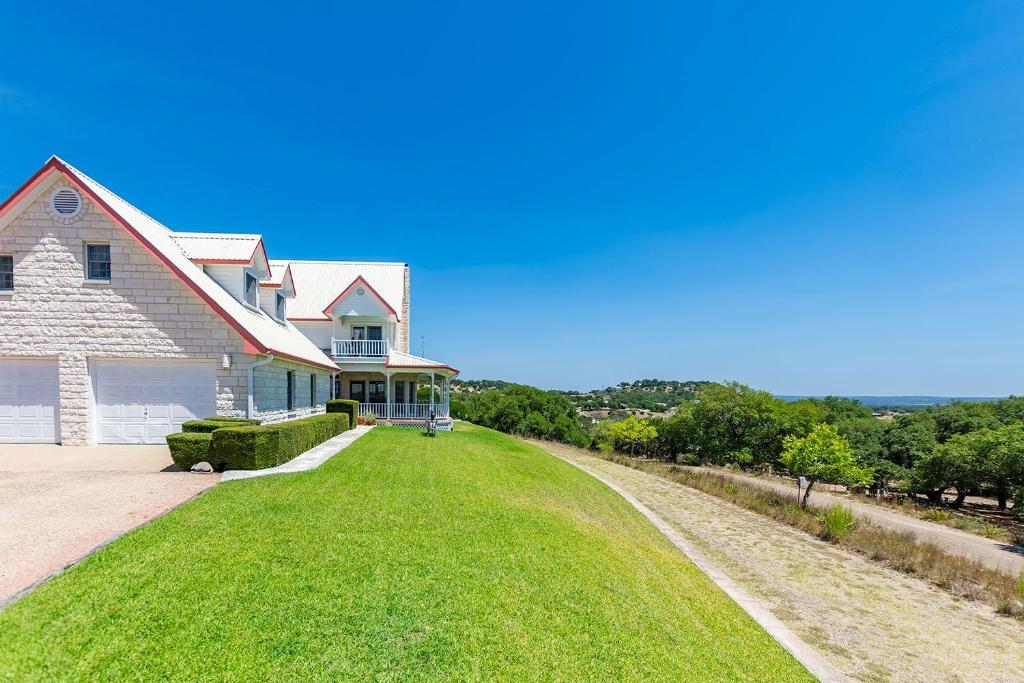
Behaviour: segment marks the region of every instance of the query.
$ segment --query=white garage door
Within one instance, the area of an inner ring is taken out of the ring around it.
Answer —
[[[165,435],[181,431],[181,424],[188,420],[215,415],[215,367],[213,363],[177,362],[154,362],[119,359],[97,361],[94,368],[99,443],[164,443]]]
[[[55,443],[58,432],[58,368],[56,360],[24,360],[0,359],[0,443]]]

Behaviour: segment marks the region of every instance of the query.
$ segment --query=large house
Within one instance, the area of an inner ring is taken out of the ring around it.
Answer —
[[[442,429],[448,426],[448,380],[458,373],[452,366],[410,354],[410,285],[408,265],[399,263],[270,260],[261,235],[173,231],[55,156],[0,205],[0,443],[160,443],[185,420],[213,415],[257,417],[266,423],[323,411],[328,397],[358,399],[361,414],[397,424],[420,425],[434,413]]]

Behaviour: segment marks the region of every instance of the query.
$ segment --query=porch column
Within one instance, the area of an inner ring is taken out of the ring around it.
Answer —
[[[430,398],[430,410],[432,414],[434,411],[434,402],[435,380],[435,373],[431,371]]]
[[[385,371],[386,383],[386,407],[385,411],[387,420],[390,420],[391,414],[391,371]]]
[[[332,324],[331,347],[331,355],[333,356],[335,353],[335,343],[334,341],[336,337],[336,326],[337,318],[332,313],[331,318]]]

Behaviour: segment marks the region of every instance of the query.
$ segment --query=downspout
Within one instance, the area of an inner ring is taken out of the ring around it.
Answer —
[[[254,369],[261,366],[271,363],[274,359],[273,354],[268,354],[266,358],[250,365],[248,369],[248,401],[247,418],[254,418]]]

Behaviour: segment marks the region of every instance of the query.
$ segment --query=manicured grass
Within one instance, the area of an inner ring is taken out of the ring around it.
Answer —
[[[0,679],[174,679],[178,680],[391,679],[728,680],[773,681],[813,680],[809,674],[621,498],[592,478],[532,446],[487,429],[460,425],[456,432],[426,439],[419,431],[378,428],[314,472],[221,484],[194,502],[130,534],[0,613]]]

